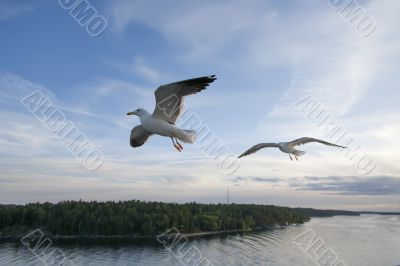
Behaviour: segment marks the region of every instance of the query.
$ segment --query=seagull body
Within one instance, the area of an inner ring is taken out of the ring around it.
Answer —
[[[151,135],[155,134],[171,138],[174,146],[178,151],[182,151],[184,147],[177,141],[179,140],[185,143],[194,143],[196,135],[196,131],[180,129],[174,125],[183,108],[183,100],[184,96],[194,94],[204,89],[216,79],[214,75],[210,76],[203,77],[180,81],[173,83],[161,86],[155,91],[156,105],[154,112],[151,114],[144,109],[140,108],[133,112],[128,112],[127,115],[137,115],[140,119],[141,125],[134,127],[131,132],[130,145],[135,148],[143,145]]]
[[[142,127],[149,133],[155,134],[167,137],[171,137],[176,138],[186,143],[193,143],[195,139],[195,132],[193,131],[180,129],[174,125],[167,122],[161,119],[155,118],[144,109],[139,109],[139,116]]]
[[[312,142],[315,142],[330,146],[332,146],[342,148],[346,148],[346,147],[338,145],[321,140],[313,138],[307,137],[302,137],[304,138],[297,139],[290,142],[270,143],[261,143],[254,146],[249,149],[239,156],[239,158],[252,154],[263,148],[270,147],[271,147],[279,148],[279,150],[285,153],[289,154],[289,159],[293,160],[291,156],[292,155],[294,155],[295,159],[298,160],[298,157],[305,154],[305,151],[297,150],[296,147],[297,146]]]

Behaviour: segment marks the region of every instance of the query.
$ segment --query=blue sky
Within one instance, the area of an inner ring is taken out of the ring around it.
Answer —
[[[357,210],[400,210],[400,177],[398,133],[400,129],[399,90],[400,35],[397,28],[400,5],[394,0],[359,1],[360,6],[376,21],[376,29],[366,38],[327,1],[308,0],[288,1],[235,0],[231,1],[88,1],[106,19],[107,27],[101,35],[93,37],[56,1],[17,1],[1,0],[0,5],[0,115],[2,119],[0,135],[0,203],[19,203],[73,199],[96,200],[122,200],[135,198],[144,200],[218,202],[225,201],[226,187],[230,187],[231,201]],[[369,174],[362,173],[342,151],[314,144],[303,147],[308,153],[297,163],[291,162],[287,156],[275,150],[264,150],[240,161],[240,169],[227,176],[199,145],[185,145],[184,153],[177,153],[167,138],[153,137],[142,147],[133,150],[129,145],[130,129],[139,122],[137,118],[127,117],[126,112],[142,107],[150,111],[154,108],[153,90],[161,84],[214,73],[219,78],[206,90],[185,100],[188,110],[200,117],[203,123],[236,155],[259,142],[288,141],[305,135],[333,141],[323,128],[293,105],[307,97],[320,104],[327,115],[347,133],[358,156],[368,155],[377,166]],[[104,155],[104,164],[95,171],[88,171],[43,124],[20,103],[20,99],[36,90],[41,91],[73,122]]]

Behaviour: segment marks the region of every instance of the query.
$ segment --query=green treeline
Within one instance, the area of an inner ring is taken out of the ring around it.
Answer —
[[[352,216],[359,216],[360,214],[360,212],[351,211],[339,210],[321,210],[309,208],[296,208],[294,209],[300,212],[301,212],[310,217],[330,217],[339,215]]]
[[[50,203],[33,203],[22,206],[16,205],[0,205],[0,236],[15,236],[33,229],[40,228],[53,235],[69,236],[124,235],[135,235],[150,236],[159,234],[172,227],[176,227],[183,233],[191,233],[209,231],[234,230],[242,230],[258,228],[268,228],[278,225],[285,225],[304,222],[309,220],[308,216],[294,209],[283,207],[248,204],[208,204],[188,203],[184,204],[140,201],[136,200],[131,201],[103,202],[64,201],[56,204]]]

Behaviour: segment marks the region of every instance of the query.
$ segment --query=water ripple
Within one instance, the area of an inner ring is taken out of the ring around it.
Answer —
[[[318,237],[324,240],[325,244],[332,249],[349,265],[397,265],[400,260],[398,250],[400,246],[400,220],[398,216],[361,216],[359,217],[338,217],[313,219],[304,225],[292,226],[282,229],[239,234],[231,234],[211,237],[197,238],[190,239],[187,247],[194,246],[200,250],[201,254],[215,265],[298,265],[302,266],[314,264],[310,258],[293,243],[293,239],[308,230],[313,230]],[[91,266],[104,265],[118,266],[123,265],[180,265],[178,259],[171,253],[155,241],[135,240],[129,243],[122,243],[108,242],[100,244],[76,243],[72,244],[59,244],[51,248],[60,248],[75,265],[87,265]],[[44,265],[36,256],[25,247],[17,243],[0,243],[0,265]]]

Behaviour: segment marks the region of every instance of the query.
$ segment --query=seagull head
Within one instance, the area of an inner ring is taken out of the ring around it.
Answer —
[[[140,108],[136,110],[131,112],[128,112],[127,115],[135,115],[139,117],[143,116],[144,115],[148,113],[144,110],[145,109]]]

